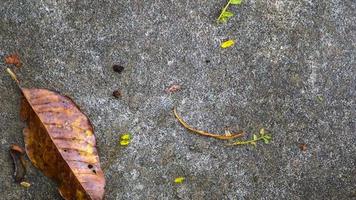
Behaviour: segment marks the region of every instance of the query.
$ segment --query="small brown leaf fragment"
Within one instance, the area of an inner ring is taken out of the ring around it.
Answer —
[[[301,151],[306,151],[307,149],[307,145],[303,143],[299,144],[299,147]]]
[[[19,146],[15,144],[12,144],[10,148],[10,154],[12,159],[14,163],[14,177],[15,181],[19,183],[23,181],[26,174],[26,167],[24,159],[24,155],[25,151]]]
[[[119,90],[115,90],[112,95],[116,98],[120,98],[122,95],[121,91]]]
[[[205,136],[214,138],[222,140],[228,140],[243,136],[245,132],[241,131],[237,133],[233,133],[229,132],[229,133],[224,135],[220,134],[211,133],[201,130],[196,129],[187,124],[178,114],[176,110],[176,108],[173,109],[174,114],[177,119],[181,124],[184,127],[192,132]]]
[[[19,68],[20,67],[22,66],[21,60],[20,59],[18,55],[19,54],[11,54],[5,57],[5,63],[8,64],[12,64]]]
[[[165,92],[169,94],[170,93],[174,93],[180,91],[182,89],[180,85],[175,84],[173,85],[172,85],[166,89],[165,88]]]

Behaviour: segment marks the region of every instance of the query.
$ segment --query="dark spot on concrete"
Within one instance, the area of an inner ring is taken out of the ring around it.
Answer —
[[[114,72],[116,72],[120,74],[123,72],[124,68],[123,66],[119,65],[113,65],[113,67],[112,67]]]
[[[122,92],[119,90],[115,90],[112,94],[115,98],[119,98],[122,97]]]

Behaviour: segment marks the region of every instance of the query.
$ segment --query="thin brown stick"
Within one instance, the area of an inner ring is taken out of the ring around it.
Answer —
[[[189,130],[193,132],[201,135],[218,139],[223,140],[228,140],[243,136],[244,135],[243,131],[238,132],[240,133],[235,133],[227,135],[223,135],[219,134],[211,133],[201,130],[196,129],[187,124],[178,114],[176,110],[176,108],[174,108],[173,111],[175,116],[182,125],[184,127]]]

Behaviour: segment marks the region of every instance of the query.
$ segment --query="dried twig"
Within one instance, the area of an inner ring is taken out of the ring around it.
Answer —
[[[7,73],[9,73],[9,74],[13,80],[17,83],[18,86],[20,82],[19,81],[17,78],[16,74],[9,68],[6,69]]]
[[[193,132],[204,136],[211,137],[222,140],[228,140],[243,136],[244,135],[243,131],[241,131],[238,133],[232,133],[223,135],[219,134],[211,133],[201,130],[200,130],[193,128],[184,121],[178,114],[176,110],[176,108],[174,108],[173,111],[175,116],[182,125],[183,126],[187,129]]]
[[[12,144],[10,148],[10,154],[13,160],[14,164],[14,170],[15,168],[14,177],[15,181],[20,183],[20,182],[24,181],[24,178],[26,174],[26,165],[23,157],[25,153],[25,151],[19,146],[15,144]]]

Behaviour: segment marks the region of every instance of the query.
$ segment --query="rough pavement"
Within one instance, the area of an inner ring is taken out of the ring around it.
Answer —
[[[2,0],[0,4],[0,58],[17,51],[25,66],[16,72],[26,86],[52,89],[72,97],[94,124],[102,163],[107,178],[106,199],[349,199],[356,198],[356,137],[355,130],[356,50],[356,2],[352,0],[299,0],[247,0],[240,6],[230,7],[236,15],[225,25],[216,25],[215,20],[226,1],[150,0],[62,1],[46,0],[36,1]],[[33,184],[27,190],[13,182],[13,167],[8,151],[10,144],[15,143],[23,145],[22,130],[24,125],[19,118],[19,92],[11,79],[5,72],[6,65],[1,61],[0,86],[0,167],[0,187],[1,199],[60,199],[55,184],[33,167],[29,169],[28,180]],[[263,127],[269,130],[273,136],[272,144],[258,144],[256,149],[250,146],[238,147],[227,147],[224,142],[191,134],[177,123],[172,114],[172,106],[177,106],[179,112],[186,121],[198,128],[215,132],[222,132],[226,126],[234,130],[244,129],[250,135]],[[130,131],[133,135],[133,142],[126,148],[118,146],[119,134]],[[225,39],[236,39],[235,47],[222,50],[218,44]],[[168,95],[163,91],[172,84],[182,84],[182,91]],[[112,69],[113,63],[125,66],[122,74],[115,73]],[[120,88],[124,94],[121,99],[112,98],[112,92]],[[174,184],[173,179],[178,176],[184,176],[187,180],[182,184]],[[307,144],[307,151],[300,151],[298,144]]]

